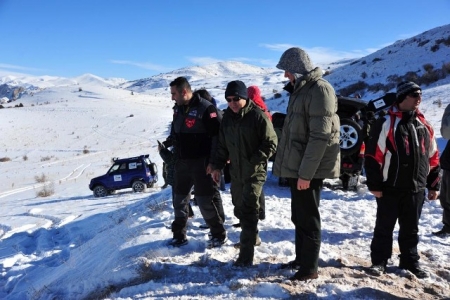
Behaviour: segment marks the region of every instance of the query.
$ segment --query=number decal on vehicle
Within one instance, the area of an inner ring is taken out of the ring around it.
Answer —
[[[386,104],[383,99],[379,99],[381,100],[375,101],[373,103],[375,108],[377,109],[386,105]]]

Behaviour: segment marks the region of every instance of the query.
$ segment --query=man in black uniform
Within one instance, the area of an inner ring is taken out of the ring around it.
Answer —
[[[208,247],[218,247],[226,242],[226,231],[223,225],[224,220],[220,216],[219,212],[223,210],[222,203],[214,203],[212,200],[217,188],[216,184],[208,173],[207,169],[216,150],[221,117],[212,103],[193,94],[189,83],[185,77],[179,77],[170,83],[172,99],[176,102],[173,119],[171,134],[174,140],[175,153],[178,157],[174,169],[174,197],[173,202],[175,217],[172,226],[173,238],[169,244],[178,247],[188,243],[186,235],[187,228],[188,210],[187,196],[194,185],[195,190],[195,196],[201,213],[211,232],[211,238],[208,242]]]

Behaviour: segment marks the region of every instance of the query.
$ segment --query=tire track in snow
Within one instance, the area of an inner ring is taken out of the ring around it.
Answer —
[[[52,181],[48,181],[27,186],[0,193],[0,198],[2,198],[15,194],[31,190],[40,188],[50,184],[53,182],[59,181],[64,182],[77,179],[78,178],[84,173],[85,169],[89,167],[92,164],[90,163],[85,166],[84,167],[84,163],[76,168],[66,176],[60,179],[59,179]],[[75,172],[79,169],[78,173]]]

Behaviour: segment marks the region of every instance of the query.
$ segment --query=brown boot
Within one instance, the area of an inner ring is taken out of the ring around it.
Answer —
[[[260,246],[261,244],[261,240],[258,234],[254,247],[255,246]],[[234,248],[239,249],[241,245],[239,241],[238,243],[234,244]]]
[[[313,279],[317,279],[318,277],[318,273],[316,272],[309,274],[301,274],[300,271],[290,278],[291,281],[305,281]]]

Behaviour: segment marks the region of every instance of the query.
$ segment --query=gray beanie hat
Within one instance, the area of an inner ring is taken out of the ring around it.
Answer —
[[[293,47],[285,51],[282,55],[279,62],[276,67],[279,69],[290,72],[291,73],[304,74],[312,70],[313,66],[307,53],[302,49],[297,47]]]
[[[421,90],[420,86],[415,83],[410,81],[411,82],[400,82],[397,86],[397,91],[396,95],[397,99],[396,103],[401,103],[406,97],[409,93],[419,90]]]

